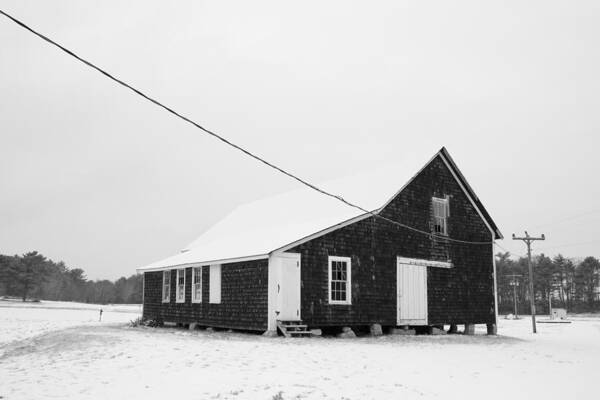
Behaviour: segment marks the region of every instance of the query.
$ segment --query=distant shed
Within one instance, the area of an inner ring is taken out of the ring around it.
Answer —
[[[488,332],[496,332],[496,278],[493,240],[503,238],[496,225],[446,150],[442,149],[423,165],[407,164],[391,169],[340,180],[322,185],[328,190],[338,193],[378,215],[432,234],[427,235],[397,225],[350,207],[307,188],[296,190],[240,206],[176,255],[137,269],[144,274],[144,317],[180,323],[248,330],[275,331],[278,323],[292,321],[314,327],[365,326],[375,324],[391,327],[488,324]]]

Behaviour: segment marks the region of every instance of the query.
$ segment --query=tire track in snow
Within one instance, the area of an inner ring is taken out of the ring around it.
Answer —
[[[91,327],[88,325],[84,325],[55,330],[24,339],[19,339],[0,345],[0,363],[4,362],[8,359],[15,357],[25,356],[33,354],[54,353],[86,349],[96,346],[110,344],[115,344],[122,340],[115,335],[106,335],[105,329],[119,326],[124,324],[106,324],[100,327]]]

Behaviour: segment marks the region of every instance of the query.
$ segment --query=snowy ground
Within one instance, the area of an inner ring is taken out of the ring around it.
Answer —
[[[480,334],[471,337],[459,335],[344,339],[323,338],[301,339],[267,338],[248,334],[181,330],[173,328],[129,328],[125,322],[136,317],[135,313],[107,311],[102,323],[97,323],[95,310],[15,308],[0,307],[0,399],[33,399],[50,398],[73,399],[159,399],[179,397],[189,399],[375,399],[421,398],[460,399],[595,398],[600,377],[600,318],[580,318],[567,325],[540,324],[537,335],[530,334],[530,319],[500,321],[499,336],[491,337]]]
[[[108,323],[127,322],[141,315],[141,305],[100,305],[66,302],[42,301],[37,303],[0,300],[0,355],[2,351],[2,346],[11,341],[24,339],[44,333],[75,326],[83,326],[87,325],[96,326],[99,319],[99,310],[103,309],[102,321]]]

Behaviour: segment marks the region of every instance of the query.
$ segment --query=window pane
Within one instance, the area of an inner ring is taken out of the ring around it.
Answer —
[[[347,291],[350,279],[349,273],[350,267],[350,262],[345,260],[347,258],[339,259],[332,259],[333,257],[329,258],[330,278],[329,286],[330,294],[330,299],[332,302],[347,303],[349,298]]]
[[[332,275],[332,280],[338,281],[342,280],[346,280],[347,263],[343,261],[333,261],[332,264],[332,272],[331,277]]]

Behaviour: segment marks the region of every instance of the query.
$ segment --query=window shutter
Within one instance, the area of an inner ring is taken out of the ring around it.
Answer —
[[[221,303],[221,265],[210,265],[209,294],[209,303]]]
[[[432,200],[434,216],[436,217],[443,218],[447,218],[449,215],[449,203],[448,199],[444,199],[434,198]]]
[[[434,198],[432,202],[433,202],[433,205],[434,217],[442,217],[442,214],[440,208],[440,202],[437,200],[439,199]]]

